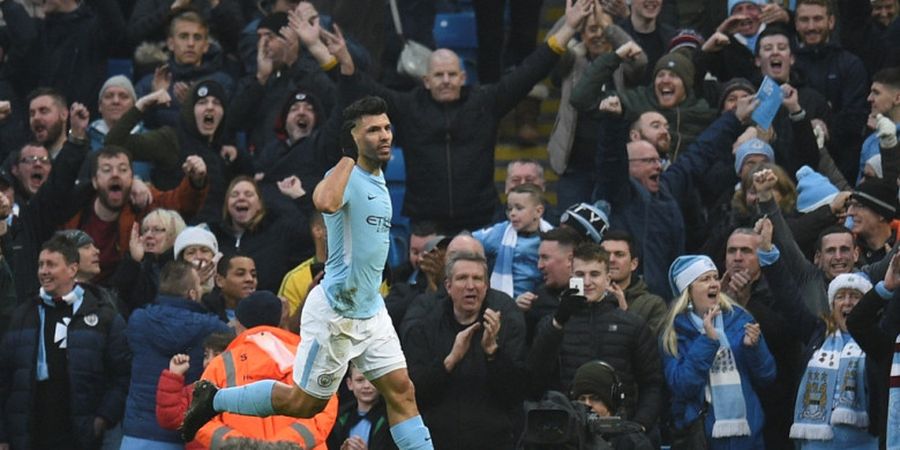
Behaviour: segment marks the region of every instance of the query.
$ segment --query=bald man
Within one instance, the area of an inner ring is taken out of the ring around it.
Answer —
[[[452,50],[442,49],[433,52],[422,86],[409,92],[396,92],[379,85],[360,72],[345,70],[343,60],[341,72],[347,75],[352,74],[350,83],[341,83],[342,89],[363,90],[386,99],[390,107],[389,113],[395,127],[395,140],[405,151],[407,187],[403,213],[414,222],[429,220],[442,225],[444,234],[453,234],[463,229],[479,229],[491,223],[499,199],[493,181],[494,167],[494,152],[499,121],[542,79],[555,67],[568,42],[594,7],[590,0],[577,0],[574,5],[567,5],[565,24],[544,43],[537,48],[518,68],[495,84],[465,88],[466,74],[457,55]]]

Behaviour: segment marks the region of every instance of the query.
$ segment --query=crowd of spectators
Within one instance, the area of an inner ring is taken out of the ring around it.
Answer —
[[[395,267],[385,267],[381,292],[402,344],[419,407],[437,449],[588,448],[590,439],[603,439],[617,449],[696,448],[762,449],[815,448],[900,449],[900,25],[899,0],[565,0],[564,16],[538,40],[542,0],[473,1],[478,33],[475,73],[453,49],[434,49],[420,80],[395,69],[403,41],[393,33],[387,2],[366,0],[0,0],[0,402],[0,449],[157,449],[212,448],[393,449],[384,403],[364,373],[351,365],[341,393],[313,418],[219,416],[185,444],[176,431],[191,397],[190,384],[202,377],[226,388],[264,379],[291,380],[305,296],[322,279],[328,230],[309,197],[325,175],[349,150],[343,107],[369,94],[387,101],[394,146],[404,149],[404,196],[392,232]],[[618,418],[592,437],[562,435],[556,444],[535,438],[536,410],[561,398],[572,417]],[[547,149],[546,159],[517,159],[508,165],[504,193],[494,183],[497,136],[506,115],[515,118],[515,140]],[[469,5],[458,1],[397,0],[406,37],[431,45],[436,10]],[[543,137],[536,121],[548,86],[560,95],[551,133]],[[556,204],[550,204],[544,160],[555,175]]]

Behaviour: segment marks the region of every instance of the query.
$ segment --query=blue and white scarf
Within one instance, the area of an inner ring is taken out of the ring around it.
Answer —
[[[490,280],[490,284],[491,288],[501,291],[512,297],[514,293],[513,264],[516,245],[517,243],[518,233],[513,227],[511,223],[507,223],[494,265]],[[551,230],[553,226],[541,218],[539,227],[541,232],[545,232]]]
[[[893,358],[890,375],[888,412],[887,425],[887,450],[900,450],[900,335],[899,333],[895,341]]]
[[[867,411],[868,403],[865,380],[865,354],[849,334],[845,334],[838,330],[826,338],[822,346],[812,356],[808,363],[801,382],[795,405],[795,419],[790,431],[790,437],[795,439],[816,440],[831,440],[838,429],[832,426],[845,425],[861,429],[868,427],[869,419]]]
[[[735,436],[750,436],[750,428],[746,416],[746,406],[742,389],[740,376],[732,350],[725,331],[723,318],[721,314],[714,319],[714,324],[720,345],[709,372],[709,381],[708,385],[712,403],[715,420],[712,431],[712,438],[721,438]],[[689,317],[696,328],[705,335],[702,319],[694,313],[689,313]]]
[[[49,379],[49,369],[46,358],[46,348],[44,328],[45,326],[45,312],[43,306],[54,307],[55,303],[53,297],[46,292],[42,286],[39,291],[39,296],[43,304],[38,307],[39,321],[40,321],[38,353],[37,357],[36,376],[36,381],[44,381]],[[83,301],[84,289],[80,286],[76,285],[74,289],[67,294],[61,297],[61,300],[73,308],[73,315],[78,309]]]

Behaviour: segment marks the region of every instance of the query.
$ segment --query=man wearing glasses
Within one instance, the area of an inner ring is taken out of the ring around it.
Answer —
[[[758,102],[750,97],[741,100],[735,112],[723,114],[714,122],[664,171],[659,151],[654,144],[643,139],[634,139],[629,142],[627,123],[619,118],[623,109],[618,98],[614,96],[604,99],[599,106],[600,111],[612,116],[605,120],[599,144],[598,165],[599,169],[598,180],[592,201],[605,200],[612,205],[611,227],[626,231],[635,238],[635,243],[643,260],[640,270],[651,292],[667,300],[672,296],[667,279],[667,270],[674,258],[684,253],[686,234],[685,218],[682,214],[684,204],[693,195],[695,183],[719,156],[717,152],[729,150],[749,120]]]

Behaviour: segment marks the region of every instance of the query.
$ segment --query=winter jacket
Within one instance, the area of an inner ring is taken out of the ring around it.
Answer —
[[[125,323],[112,304],[100,300],[92,286],[83,285],[84,294],[81,306],[73,314],[67,330],[67,348],[70,398],[71,426],[75,440],[72,444],[72,449],[99,449],[103,437],[96,437],[94,431],[94,419],[100,416],[111,426],[119,422],[123,415],[131,367],[131,353],[124,333]],[[9,443],[12,450],[31,448],[33,416],[41,411],[35,411],[34,399],[36,384],[36,356],[38,351],[40,326],[38,309],[43,307],[39,297],[34,296],[17,307],[12,317],[11,326],[5,335],[0,350],[0,403],[4,409],[0,427],[0,442]]]
[[[682,212],[685,202],[692,190],[694,180],[703,176],[711,163],[722,156],[716,154],[730,152],[731,146],[743,128],[735,116],[730,112],[722,115],[700,135],[688,150],[660,175],[658,193],[651,193],[637,181],[630,178],[625,139],[627,131],[625,121],[609,119],[603,130],[598,153],[599,176],[594,198],[608,201],[612,208],[610,219],[613,228],[623,229],[629,232],[641,247],[641,273],[651,292],[666,299],[671,295],[667,273],[670,264],[678,256],[684,253],[685,227]]]
[[[48,14],[44,19],[30,18],[19,2],[1,3],[0,9],[7,25],[12,47],[17,50],[11,54],[12,58],[6,62],[6,69],[18,92],[27,93],[38,87],[51,87],[60,91],[70,103],[78,102],[87,106],[90,111],[97,111],[97,94],[107,77],[106,62],[110,55],[110,49],[125,31],[125,20],[116,0],[91,0],[80,3],[76,9],[70,12]]]
[[[662,298],[649,292],[647,284],[637,275],[633,273],[631,282],[624,292],[628,307],[628,311],[639,316],[644,319],[654,336],[658,336],[662,330],[668,311],[667,305]]]
[[[598,57],[588,66],[579,82],[573,89],[570,102],[580,112],[594,111],[602,99],[609,94],[617,95],[620,99],[625,121],[631,123],[639,118],[642,113],[649,111],[656,111],[663,115],[669,123],[671,136],[670,159],[675,159],[688,148],[698,137],[716,118],[716,111],[709,106],[705,100],[697,98],[689,88],[690,80],[686,81],[687,97],[673,109],[662,108],[657,101],[652,83],[646,86],[640,86],[622,91],[604,91],[602,87],[611,85],[613,73],[624,61],[612,52]]]
[[[142,210],[138,210],[128,201],[121,210],[117,219],[118,224],[116,250],[118,254],[115,258],[116,264],[129,250],[129,241],[132,228],[135,223],[140,223],[146,214],[156,208],[165,208],[177,210],[183,217],[191,217],[199,208],[205,199],[209,183],[201,189],[195,188],[188,178],[184,178],[175,189],[167,191],[161,191],[151,185],[150,190],[153,200],[148,207]],[[70,229],[82,229],[84,224],[89,220],[90,215],[94,214],[93,207],[94,196],[90,196],[90,200],[79,206],[83,206],[82,210],[78,212],[65,223],[63,228]],[[101,267],[101,273],[97,279],[101,280],[105,279],[114,272],[115,267]]]
[[[416,387],[417,402],[424,420],[428,424],[435,447],[440,449],[495,450],[512,449],[516,441],[517,425],[526,380],[524,360],[525,327],[523,317],[510,297],[503,294],[486,298],[482,304],[479,320],[486,308],[501,312],[501,327],[497,340],[499,347],[492,360],[487,360],[481,345],[482,330],[476,331],[472,337],[472,344],[462,359],[449,374],[442,363],[450,352],[458,333],[467,327],[456,322],[451,299],[444,295],[422,320],[412,326],[404,346],[411,379]]]
[[[300,342],[299,336],[278,328],[267,326],[258,326],[243,332],[227,347],[226,351],[212,360],[204,371],[202,378],[210,381],[220,388],[241,386],[262,380],[270,379],[293,385],[293,369],[296,349]],[[308,419],[301,419],[285,416],[273,415],[266,418],[224,413],[211,420],[199,430],[196,439],[200,443],[211,448],[217,448],[223,441],[233,437],[242,437],[273,442],[286,441],[299,444],[305,449],[327,450],[325,441],[334,424],[338,409],[337,395],[331,398],[323,411]]]
[[[869,431],[874,435],[880,436],[883,444],[886,432],[885,426],[888,419],[888,390],[893,357],[896,350],[896,338],[900,331],[900,302],[897,295],[887,298],[882,298],[876,289],[871,289],[855,306],[846,320],[847,328],[866,355],[867,385],[869,389]],[[875,325],[881,317],[879,327]]]
[[[743,345],[744,325],[753,322],[753,317],[740,307],[736,306],[731,311],[722,311],[724,327],[739,373],[747,419],[750,429],[750,436],[738,436],[712,439],[711,434],[716,415],[714,406],[710,403],[705,422],[706,435],[711,449],[739,449],[756,450],[764,448],[762,429],[765,418],[755,388],[772,382],[776,371],[774,361],[762,336],[756,346],[748,347]],[[719,342],[700,333],[687,315],[693,312],[684,312],[677,315],[673,324],[677,339],[678,357],[674,356],[663,350],[662,355],[666,379],[671,395],[671,412],[676,428],[684,428],[697,419],[705,403],[705,388],[708,383],[710,369],[720,346]]]
[[[350,437],[350,430],[364,418],[369,420],[372,425],[366,440],[368,450],[398,450],[390,433],[390,427],[388,422],[385,402],[381,398],[364,416],[358,413],[357,402],[352,399],[340,408],[335,425],[327,439],[329,450],[340,449],[343,442]]]
[[[497,131],[500,119],[525,97],[532,87],[549,73],[560,57],[543,43],[516,70],[503,77],[498,83],[473,87],[464,87],[459,100],[448,103],[437,103],[422,85],[407,93],[391,91],[375,83],[359,71],[351,77],[342,76],[339,84],[343,96],[352,91],[351,99],[364,94],[373,94],[385,98],[389,105],[388,113],[395,128],[395,142],[403,148],[406,162],[406,194],[402,213],[414,221],[431,220],[451,228],[477,229],[489,224],[498,203],[498,197],[494,183],[494,160]]]
[[[314,95],[318,104],[315,113],[317,126],[321,126],[336,109],[337,89],[329,74],[336,76],[340,66],[336,66],[326,73],[313,61],[308,58],[300,57],[293,65],[273,71],[264,86],[260,84],[253,72],[240,81],[229,107],[230,113],[228,125],[230,129],[247,132],[248,148],[252,154],[257,154],[270,145],[276,140],[276,124],[284,119],[284,104],[296,90],[301,89]],[[258,40],[254,30],[254,41]],[[254,60],[256,52],[254,45]]]
[[[258,278],[258,290],[277,291],[285,274],[302,261],[310,257],[314,253],[307,218],[297,207],[294,213],[277,216],[272,212],[267,211],[265,216],[255,229],[245,231],[240,234],[236,233],[226,224],[211,224],[210,229],[217,239],[220,251],[226,255],[237,253],[252,258],[255,262]]]
[[[186,412],[192,400],[194,384],[185,384],[184,376],[174,373],[165,368],[159,378],[156,394],[156,419],[161,429],[176,431],[181,426]],[[206,448],[195,440],[185,444],[185,450],[201,450]]]
[[[222,100],[222,104],[227,109],[228,102],[235,88],[235,83],[231,76],[222,71],[224,56],[222,50],[218,45],[211,43],[199,66],[190,66],[177,63],[172,54],[167,62],[172,78],[168,92],[171,98],[169,106],[159,106],[150,111],[144,119],[147,127],[151,129],[156,129],[166,126],[177,127],[181,109],[186,106],[193,110],[193,100],[187,100],[184,105],[176,97],[174,87],[176,83],[183,82],[189,85],[202,80],[209,79],[216,81],[223,87],[225,94],[230,97]],[[155,73],[149,73],[135,84],[135,91],[138,99],[153,92],[152,81]]]
[[[186,106],[181,109],[181,115],[175,126],[168,126],[137,135],[132,134],[128,131],[147,115],[134,107],[126,113],[108,134],[106,144],[124,146],[139,155],[157,154],[152,161],[156,164],[151,177],[154,187],[163,190],[173,189],[185,178],[181,166],[188,157],[193,155],[200,156],[206,164],[208,193],[195,217],[183,216],[189,223],[212,222],[221,220],[221,212],[225,199],[225,191],[230,180],[237,175],[252,175],[252,165],[249,155],[242,151],[238,151],[236,159],[230,162],[225,160],[220,154],[223,145],[229,140],[225,131],[226,112],[211,141],[198,132],[193,108]],[[194,102],[189,99],[189,104]]]
[[[781,301],[773,302],[772,307],[792,326],[786,330],[787,337],[801,343],[803,347],[795,363],[797,370],[789,383],[791,390],[790,399],[793,405],[799,390],[803,374],[815,352],[820,349],[828,336],[828,332],[825,321],[820,317],[812,314],[800,300],[800,292],[793,276],[786,268],[785,262],[780,259],[772,265],[763,268],[766,278],[770,280],[772,288],[784,292]],[[889,377],[892,353],[887,353],[887,360],[883,359],[885,354],[874,353],[871,357],[868,350],[857,338],[862,337],[864,343],[869,344],[867,337],[876,336],[883,332],[877,324],[878,320],[874,319],[865,323],[866,330],[850,329],[851,320],[848,316],[847,322],[848,330],[866,354],[866,388],[868,395],[869,430],[874,436],[883,431],[886,418],[887,391],[885,382]],[[863,298],[869,298],[863,310],[880,299],[876,290],[872,288]],[[850,316],[863,303],[862,299],[853,309]],[[894,348],[892,338],[890,348]]]
[[[656,336],[639,316],[621,310],[611,294],[597,302],[589,302],[583,309],[576,311],[560,331],[553,324],[553,317],[548,315],[540,323],[528,357],[528,365],[533,375],[532,388],[533,392],[542,392],[549,389],[569,392],[575,373],[580,366],[591,360],[600,359],[614,367],[618,376],[625,387],[624,417],[651,429],[655,426],[662,411],[664,398],[664,381],[657,346]]]
[[[160,295],[153,304],[137,310],[131,315],[126,329],[129,345],[133,350],[132,375],[123,424],[124,435],[149,440],[167,442],[181,442],[178,434],[161,428],[157,423],[155,411],[155,396],[160,372],[167,367],[172,356],[180,353],[189,354],[193,363],[185,376],[189,383],[200,378],[204,353],[203,342],[209,334],[216,332],[227,333],[229,328],[200,304],[187,299],[164,295]]]
[[[832,140],[836,139],[839,145],[843,139],[851,139],[855,145],[854,150],[860,145],[870,109],[866,99],[869,91],[869,79],[862,61],[855,55],[843,49],[832,40],[825,44],[813,46],[799,46],[793,52],[797,67],[806,75],[809,86],[820,92],[827,100],[833,113],[830,124]]]
[[[25,299],[37,294],[39,287],[38,280],[36,276],[41,245],[54,234],[57,228],[76,212],[72,207],[70,193],[74,188],[80,167],[84,160],[88,150],[87,145],[77,145],[67,141],[53,162],[53,169],[40,189],[29,200],[17,195],[19,210],[18,216],[14,216],[6,234],[1,237],[2,251],[14,275],[17,298]]]

